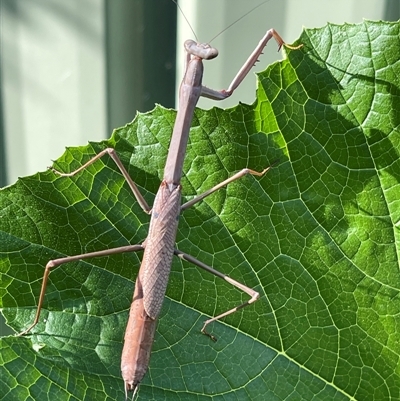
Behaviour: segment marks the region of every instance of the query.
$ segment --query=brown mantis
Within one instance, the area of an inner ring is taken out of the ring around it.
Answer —
[[[181,205],[181,177],[191,123],[195,107],[200,96],[204,96],[216,100],[222,100],[230,96],[248,73],[271,38],[275,38],[280,48],[285,41],[272,29],[267,32],[236,76],[227,90],[216,91],[202,86],[203,60],[213,59],[218,55],[218,51],[207,44],[199,44],[191,40],[185,41],[186,59],[186,68],[179,94],[179,107],[173,131],[163,177],[152,208],[148,204],[131,178],[113,148],[105,149],[76,170],[69,173],[61,173],[53,169],[55,173],[64,177],[72,177],[100,158],[108,154],[114,161],[123,175],[143,210],[151,216],[149,231],[146,240],[141,244],[127,246],[84,254],[65,257],[49,261],[46,266],[34,322],[22,334],[26,334],[38,323],[44,300],[47,283],[50,272],[54,267],[73,261],[125,252],[133,252],[144,250],[143,258],[136,281],[132,304],[130,310],[121,361],[122,376],[125,384],[125,394],[133,390],[133,398],[147,370],[157,321],[162,305],[168,281],[173,255],[198,266],[225,280],[250,296],[249,300],[240,305],[206,321],[201,331],[215,341],[215,337],[206,331],[208,324],[251,304],[259,298],[258,292],[240,283],[174,247],[178,223],[178,217],[181,212],[223,187],[247,174],[261,177],[268,172],[271,166],[259,172],[246,168],[188,202]]]

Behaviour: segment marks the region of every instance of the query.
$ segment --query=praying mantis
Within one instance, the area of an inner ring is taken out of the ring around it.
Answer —
[[[186,54],[185,72],[179,92],[179,107],[172,135],[162,181],[151,209],[142,195],[113,148],[106,148],[80,167],[69,173],[63,173],[53,168],[54,173],[63,177],[70,177],[74,176],[101,158],[108,155],[114,161],[127,182],[141,208],[147,213],[151,215],[148,235],[143,243],[55,259],[48,262],[45,269],[35,317],[31,325],[19,335],[27,334],[39,321],[45,297],[47,283],[51,270],[63,264],[79,260],[128,252],[144,251],[142,262],[137,277],[125,335],[121,361],[121,369],[126,399],[130,391],[135,396],[148,367],[157,323],[168,283],[172,260],[174,255],[203,269],[226,281],[249,295],[249,300],[231,309],[205,321],[201,331],[215,341],[214,336],[205,329],[209,324],[253,303],[259,298],[259,293],[184,252],[174,247],[180,213],[232,182],[248,174],[261,177],[269,171],[274,163],[260,172],[245,168],[202,194],[181,205],[181,179],[183,172],[183,165],[193,114],[200,95],[216,100],[224,100],[230,96],[250,71],[270,39],[274,38],[280,49],[285,43],[274,29],[269,29],[226,90],[215,91],[202,85],[203,69],[203,60],[213,60],[219,52],[208,44],[200,44],[192,40],[187,40],[184,45]],[[290,48],[295,49],[299,48],[286,45]]]

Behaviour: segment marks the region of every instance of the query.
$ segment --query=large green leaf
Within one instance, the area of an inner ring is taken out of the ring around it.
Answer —
[[[177,247],[261,292],[261,300],[211,327],[219,340],[215,343],[199,333],[204,319],[237,305],[248,297],[192,265],[175,260],[157,332],[149,370],[139,390],[139,399],[226,400],[400,400],[400,284],[399,261],[400,171],[400,52],[399,23],[365,22],[358,25],[334,26],[304,32],[298,42],[304,45],[300,50],[289,51],[286,59],[261,72],[256,103],[225,110],[196,111],[185,165],[184,196],[188,198],[200,193],[245,167],[261,170],[278,158],[280,162],[264,178],[245,177],[185,212],[180,219]],[[52,271],[41,319],[30,336],[2,338],[1,358],[1,391],[5,400],[122,400],[124,396],[119,366],[123,335],[141,255],[131,253],[65,265]],[[44,267],[48,259],[141,242],[146,236],[149,218],[141,210],[113,162],[105,157],[72,179],[60,177],[49,171],[20,179],[16,184],[1,191],[0,227],[1,233],[2,308],[9,325],[19,332],[33,320]],[[175,113],[158,106],[150,113],[138,115],[132,123],[115,131],[110,141],[70,149],[54,164],[62,171],[72,171],[108,145],[116,149],[150,204],[161,179]]]

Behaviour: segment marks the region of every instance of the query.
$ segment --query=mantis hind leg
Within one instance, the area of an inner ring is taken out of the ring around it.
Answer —
[[[206,326],[213,322],[218,320],[239,310],[255,302],[259,297],[259,293],[256,291],[220,272],[188,254],[181,251],[175,248],[174,253],[177,257],[194,264],[199,267],[223,279],[237,288],[243,291],[248,294],[251,298],[247,301],[217,316],[207,320],[204,324],[201,330],[202,333],[210,337],[214,341],[216,341],[216,337],[206,331]]]

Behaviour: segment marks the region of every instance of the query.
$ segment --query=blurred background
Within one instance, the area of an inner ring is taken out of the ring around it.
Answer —
[[[148,112],[158,103],[166,107],[175,107],[176,91],[182,76],[184,39],[195,38],[185,19],[171,0],[0,0],[1,47],[0,96],[0,187],[11,184],[20,176],[30,175],[43,170],[62,154],[66,146],[77,146],[109,137],[113,129],[132,121],[137,111]],[[271,0],[264,2],[257,0],[180,0],[179,4],[200,41],[207,42],[258,4],[264,3],[211,42],[219,51],[220,57],[205,64],[204,84],[214,89],[227,88],[231,80],[268,29],[274,27],[288,44],[296,41],[304,27],[319,27],[328,23],[358,23],[365,19],[395,21],[400,18],[400,0],[309,0]],[[255,98],[255,74],[251,73],[231,98],[221,103],[202,99],[199,106],[204,108],[233,106],[239,102],[252,103]],[[272,40],[253,71],[261,71],[270,63],[283,58]]]
[[[1,41],[0,156],[0,186],[11,184],[20,176],[30,175],[44,169],[63,153],[65,147],[83,145],[89,140],[95,141],[109,137],[113,129],[130,122],[138,111],[145,112],[151,110],[157,102],[166,107],[175,107],[176,88],[182,76],[184,40],[194,36],[172,0],[0,0]],[[204,84],[215,89],[225,89],[267,29],[274,27],[288,43],[295,41],[304,27],[320,27],[329,22],[340,24],[361,22],[363,18],[395,21],[400,18],[400,0],[365,0],[361,3],[357,0],[269,0],[213,40],[212,44],[219,49],[220,57],[205,64]],[[180,5],[200,42],[207,42],[262,1],[256,0],[180,0]],[[244,83],[231,98],[223,102],[204,100],[198,105],[204,108],[233,106],[240,101],[250,103],[254,102],[256,85],[254,73],[250,73]],[[264,70],[270,63],[283,57],[272,40],[253,72]]]

